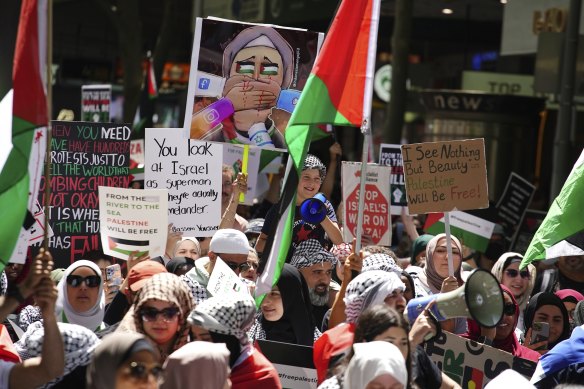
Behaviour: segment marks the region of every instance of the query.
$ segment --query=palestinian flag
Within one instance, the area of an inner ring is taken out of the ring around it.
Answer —
[[[553,202],[545,218],[533,238],[527,250],[519,268],[523,268],[532,262],[548,258],[546,251],[562,241],[584,231],[584,219],[581,214],[584,209],[584,150],[583,150],[566,181],[560,193]]]
[[[30,199],[36,199],[36,193],[40,179],[38,172],[42,169],[44,150],[36,152],[33,145],[45,140],[45,133],[48,120],[46,96],[46,70],[47,4],[46,0],[22,0],[12,70],[12,89],[6,88],[4,83],[0,88],[0,132],[3,132],[0,139],[0,221],[0,242],[0,270],[8,261],[15,250],[22,226],[28,213]],[[37,158],[38,171],[29,173],[30,158]]]
[[[451,234],[459,238],[464,245],[480,252],[485,252],[494,229],[495,224],[491,222],[465,212],[457,211],[452,211],[450,214],[450,220]],[[445,233],[444,213],[429,213],[424,226],[424,231],[429,234],[436,235],[441,233]]]
[[[304,160],[313,135],[320,136],[323,132],[317,125],[328,124],[360,127],[369,115],[371,108],[372,84],[375,63],[380,0],[343,0],[331,25],[310,75],[285,131],[285,137],[290,157],[278,211],[279,222],[275,232],[270,231],[268,235],[274,238],[268,240],[261,261],[265,266],[257,287],[257,295],[261,296],[269,291],[277,281],[291,245],[297,187]]]
[[[132,252],[138,251],[138,257],[148,252],[149,247],[150,243],[148,240],[134,240],[118,238],[108,236],[108,246],[109,250],[114,251],[121,254],[129,256]]]

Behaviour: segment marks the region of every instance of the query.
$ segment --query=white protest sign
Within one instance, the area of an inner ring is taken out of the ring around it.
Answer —
[[[230,267],[219,257],[217,258],[207,285],[207,289],[212,296],[216,296],[235,293],[241,293],[249,295],[248,289],[246,286]]]
[[[256,190],[258,186],[258,175],[261,149],[256,147],[251,146],[249,147],[247,171],[248,177],[247,181],[248,189],[243,204],[248,205],[253,205],[253,201],[256,196]],[[236,174],[242,171],[242,165],[244,150],[244,146],[242,145],[229,144],[225,143],[224,146],[223,163],[233,168]]]
[[[147,128],[145,143],[145,187],[153,189],[168,189],[168,214],[169,222],[174,224],[174,231],[186,232],[186,235],[200,237],[212,236],[220,224],[221,209],[223,144],[183,138],[183,133],[182,129]]]
[[[389,246],[391,242],[390,190],[391,167],[374,164],[369,164],[367,168],[367,176],[365,186],[365,198],[363,218],[363,233],[370,236],[373,244]],[[342,161],[342,183],[344,207],[343,212],[343,218],[345,226],[343,230],[344,236],[344,241],[349,242],[356,236],[359,197],[361,162],[352,162]]]
[[[44,239],[45,221],[45,216],[44,209],[36,199],[34,199],[35,203],[34,210],[32,216],[34,219],[31,226],[27,229],[21,228],[21,231],[17,245],[13,252],[9,263],[24,263],[26,259],[26,255],[28,250],[28,247],[37,244],[41,244]],[[47,232],[47,237],[51,238],[55,235],[49,224],[49,229]]]
[[[167,209],[168,205],[168,194],[166,190],[158,190],[146,189],[142,190],[99,186],[100,233],[104,254],[126,260],[131,252],[138,251],[139,255],[148,252],[151,257],[164,255],[166,246],[168,217]]]

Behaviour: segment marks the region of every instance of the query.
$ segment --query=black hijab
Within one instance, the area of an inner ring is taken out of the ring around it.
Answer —
[[[193,259],[186,257],[174,257],[166,264],[166,268],[169,273],[171,273],[176,274],[176,273],[181,267],[186,266],[190,266],[190,268],[194,267],[195,263]]]
[[[266,335],[266,339],[276,341],[309,346],[313,347],[314,339],[314,333],[315,327],[313,321],[311,309],[311,304],[307,285],[300,273],[295,267],[289,264],[285,264],[277,285],[281,295],[283,307],[283,316],[277,321],[269,321],[264,319],[263,314],[261,317],[261,323]]]
[[[558,343],[570,337],[570,327],[568,313],[561,299],[553,293],[545,292],[539,292],[531,297],[525,310],[524,315],[524,319],[525,335],[532,326],[536,310],[537,311],[541,306],[550,305],[557,306],[561,311],[563,318],[563,329],[561,335],[555,342],[548,345],[548,349],[552,349]]]

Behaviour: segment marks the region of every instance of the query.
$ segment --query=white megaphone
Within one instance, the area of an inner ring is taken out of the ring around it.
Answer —
[[[476,270],[469,277],[464,285],[451,292],[437,294],[410,300],[406,309],[408,319],[411,325],[431,301],[436,300],[436,302],[430,310],[436,319],[440,321],[458,317],[472,318],[482,326],[489,328],[496,327],[502,318],[504,307],[504,301],[501,288],[496,278],[489,272],[482,270]]]

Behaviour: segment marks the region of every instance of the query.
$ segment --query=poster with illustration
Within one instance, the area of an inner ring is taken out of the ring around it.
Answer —
[[[234,143],[251,144],[266,148],[285,148],[284,135],[287,124],[307,80],[324,37],[322,33],[276,26],[248,24],[225,20],[197,18],[191,63],[187,104],[184,125],[187,138]]]

